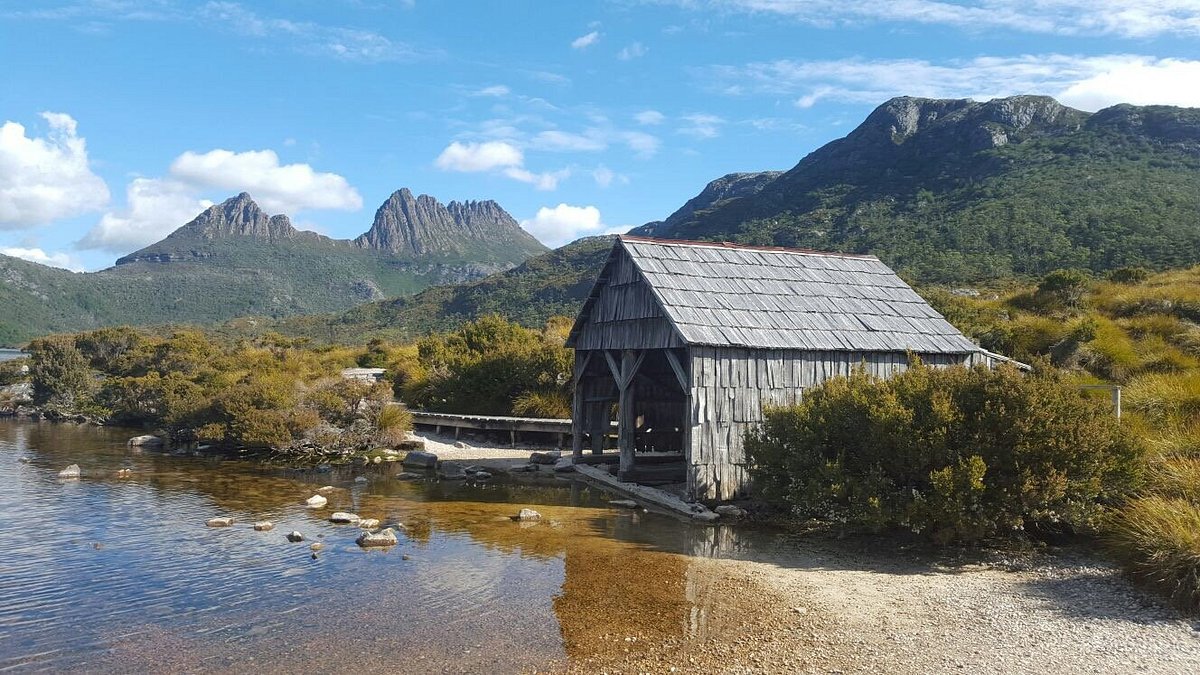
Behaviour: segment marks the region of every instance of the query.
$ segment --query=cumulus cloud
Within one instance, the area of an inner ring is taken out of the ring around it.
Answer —
[[[124,252],[140,248],[159,240],[194,218],[202,211],[212,205],[211,201],[198,198],[194,187],[176,180],[152,178],[135,178],[128,186],[126,192],[126,204],[123,209],[105,213],[97,224],[76,244],[80,248]]]
[[[665,120],[665,116],[661,113],[655,110],[647,110],[636,113],[633,118],[640,124],[645,125],[656,125],[660,124]]]
[[[720,92],[730,95],[765,94],[775,96],[795,96],[795,105],[804,109],[823,101],[876,104],[896,95],[910,95],[941,98],[972,98],[981,100],[1018,94],[1038,93],[1054,96],[1066,104],[1092,110],[1119,102],[1170,104],[1188,106],[1200,106],[1200,87],[1188,85],[1197,81],[1198,61],[1122,54],[1094,56],[1047,54],[1009,57],[981,57],[937,63],[918,59],[882,60],[851,59],[798,61],[786,60],[709,68],[703,72],[708,82]]]
[[[49,129],[45,137],[28,137],[24,125],[9,121],[0,126],[0,229],[19,229],[48,223],[55,220],[98,210],[105,206],[109,198],[109,192],[105,182],[90,170],[85,138],[77,135],[77,123],[70,115],[44,111],[41,115]]]
[[[570,175],[570,169],[563,169],[555,172],[537,173],[530,171],[524,167],[524,154],[519,148],[509,142],[501,141],[473,142],[465,143],[454,141],[442,151],[435,161],[435,166],[443,170],[472,173],[477,172],[497,172],[511,179],[530,184],[541,190],[555,190],[559,182]]]
[[[675,4],[691,9],[706,9],[728,12],[781,15],[813,26],[829,28],[866,23],[900,23],[946,25],[974,30],[1001,28],[1021,32],[1090,36],[1109,35],[1130,38],[1147,38],[1165,34],[1200,35],[1200,3],[1195,0],[1160,0],[1132,3],[1127,0],[975,0],[952,2],[945,0],[905,0],[901,2],[881,2],[874,0],[648,0],[657,4]]]
[[[615,172],[603,165],[601,165],[592,171],[592,176],[597,185],[602,188],[607,188],[615,182],[622,184],[628,184],[629,180],[627,176]]]
[[[575,206],[561,203],[554,207],[540,207],[533,218],[521,221],[522,227],[548,246],[557,247],[581,237],[602,234],[614,233],[618,230],[604,224],[599,209],[594,206]],[[620,231],[629,230],[628,226],[620,229]]]
[[[9,248],[0,248],[0,254],[18,258],[44,265],[62,268],[77,272],[84,271],[83,265],[67,253],[55,252],[48,253],[40,248],[30,248],[13,247]]]
[[[574,39],[569,45],[574,49],[584,49],[596,43],[600,39],[601,35],[598,31],[594,31]]]
[[[217,148],[206,153],[185,152],[171,164],[170,171],[172,178],[194,187],[250,192],[263,209],[273,212],[293,212],[306,209],[327,209],[356,210],[362,207],[362,196],[340,175],[315,171],[310,165],[302,163],[281,165],[277,154],[270,150],[236,152]]]
[[[641,42],[635,42],[626,46],[617,52],[617,59],[627,61],[635,59],[645,55],[649,51]]]

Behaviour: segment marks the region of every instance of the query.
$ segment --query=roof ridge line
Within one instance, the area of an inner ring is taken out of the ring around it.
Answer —
[[[716,242],[648,237],[637,235],[622,234],[618,236],[619,240],[626,241],[668,245],[760,251],[767,252],[800,254],[800,255],[873,260],[878,261],[877,256],[869,254],[858,254],[824,251],[802,248],[742,244],[726,241]]]

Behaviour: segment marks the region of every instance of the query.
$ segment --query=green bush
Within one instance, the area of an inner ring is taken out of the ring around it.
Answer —
[[[1130,502],[1114,516],[1110,524],[1107,536],[1115,552],[1135,577],[1167,595],[1178,605],[1190,611],[1200,611],[1200,507],[1194,500],[1150,495]]]
[[[916,364],[891,379],[874,378],[859,369],[849,377],[830,380],[805,392],[801,404],[767,411],[764,424],[746,438],[746,448],[764,498],[799,515],[819,517],[868,529],[904,527],[942,542],[968,542],[1043,527],[1094,530],[1105,512],[1135,487],[1140,447],[1104,403],[1089,399],[1050,371],[1026,375],[1013,368],[931,368]]]
[[[69,336],[52,336],[33,341],[28,348],[31,355],[30,374],[33,385],[33,402],[39,405],[83,406],[89,404],[94,386],[94,382],[88,362],[76,347],[73,339]]]
[[[29,366],[29,362],[27,358],[21,358],[0,362],[0,386],[6,386],[27,381],[29,377],[28,373],[23,370]]]

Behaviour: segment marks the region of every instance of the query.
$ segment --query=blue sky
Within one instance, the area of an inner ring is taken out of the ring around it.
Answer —
[[[985,99],[1020,93],[1048,94],[1087,111],[1120,102],[1200,106],[1200,0],[1117,2],[1110,0],[897,0],[645,0],[452,2],[433,0],[274,0],[227,2],[168,0],[0,0],[0,252],[75,269],[106,268],[117,256],[158,240],[210,203],[247,190],[271,213],[286,212],[298,226],[338,237],[354,237],[367,229],[376,207],[401,186],[443,200],[494,199],[552,247],[581,236],[631,227],[666,216],[712,179],[729,172],[789,168],[814,149],[848,132],[882,101],[898,95]]]

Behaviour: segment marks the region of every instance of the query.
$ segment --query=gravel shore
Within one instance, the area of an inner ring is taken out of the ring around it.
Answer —
[[[1083,552],[1025,554],[1019,561],[998,556],[986,561],[946,565],[913,560],[905,553],[882,550],[851,552],[832,546],[772,555],[771,561],[697,560],[693,563],[702,629],[692,638],[620,638],[571,663],[569,670],[579,672],[862,673],[1052,673],[1060,675],[1083,673],[1200,673],[1200,626],[1132,587],[1116,569]]]

